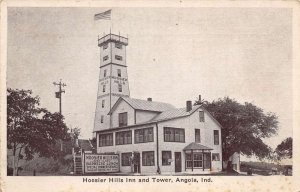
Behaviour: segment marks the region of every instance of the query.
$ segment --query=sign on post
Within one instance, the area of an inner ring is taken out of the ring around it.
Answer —
[[[108,172],[119,172],[119,155],[109,154],[85,154],[84,167],[85,165],[85,173]]]

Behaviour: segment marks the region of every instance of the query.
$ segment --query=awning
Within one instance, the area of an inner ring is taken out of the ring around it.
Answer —
[[[191,150],[214,150],[206,146],[202,145],[198,143],[193,142],[188,145],[183,149],[184,151]]]

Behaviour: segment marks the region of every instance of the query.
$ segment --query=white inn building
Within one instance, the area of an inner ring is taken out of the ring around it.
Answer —
[[[152,99],[143,100],[130,98],[127,74],[126,57],[126,47],[129,43],[127,38],[112,34],[108,34],[98,40],[98,44],[101,50],[99,83],[94,126],[94,133],[96,133],[97,143],[97,153],[118,154],[120,159],[120,171],[125,173],[134,172],[146,174],[186,172],[193,172],[197,173],[222,171],[222,165],[221,125],[200,105],[193,106],[191,101],[187,101],[185,108],[175,108],[171,104],[152,101]]]

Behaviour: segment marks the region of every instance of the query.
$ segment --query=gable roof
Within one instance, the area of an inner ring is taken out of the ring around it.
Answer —
[[[123,100],[130,105],[133,109],[137,110],[152,111],[156,112],[160,112],[172,109],[174,109],[176,108],[172,105],[167,103],[150,101],[145,100],[135,99],[127,97],[120,97],[110,110],[108,114],[111,114],[122,100]]]
[[[167,120],[176,118],[188,116],[194,113],[200,106],[193,106],[191,111],[187,112],[186,109],[187,108],[180,108],[164,111],[161,113],[157,115],[152,119],[149,121],[155,121],[155,122]]]

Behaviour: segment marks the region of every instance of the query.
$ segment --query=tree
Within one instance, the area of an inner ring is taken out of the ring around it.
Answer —
[[[39,97],[32,97],[32,91],[28,90],[15,90],[8,88],[7,93],[7,147],[12,150],[13,156],[13,163],[14,175],[18,175],[18,168],[19,160],[22,159],[29,160],[33,158],[34,154],[38,154],[39,156],[50,157],[56,157],[59,151],[55,145],[59,139],[64,140],[68,139],[68,135],[67,133],[68,129],[63,120],[63,116],[58,113],[51,113],[45,109],[39,107],[40,103]]]
[[[228,162],[229,158],[236,152],[248,156],[255,156],[260,159],[265,158],[271,158],[272,151],[270,147],[264,143],[262,139],[270,137],[277,133],[278,127],[278,123],[277,116],[273,113],[266,113],[260,108],[250,103],[241,104],[232,99],[226,97],[216,101],[203,103],[204,108],[209,111],[212,116],[222,125],[222,147],[223,161]]]
[[[289,137],[284,140],[276,147],[275,152],[279,160],[288,158],[292,158],[293,155],[292,150],[292,145],[293,139],[290,137]]]

